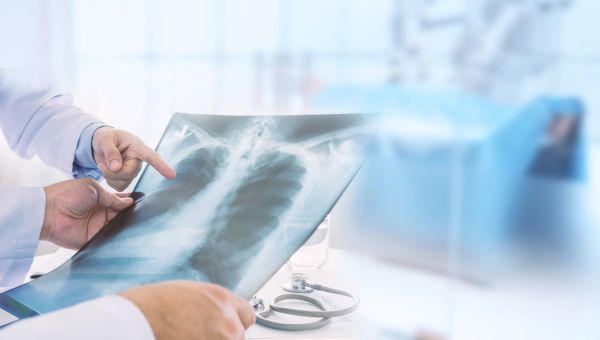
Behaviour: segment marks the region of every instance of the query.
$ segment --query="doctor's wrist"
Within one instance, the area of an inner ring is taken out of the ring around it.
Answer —
[[[75,153],[74,166],[76,170],[83,169],[91,170],[93,169],[97,169],[97,165],[94,158],[93,153],[93,138],[97,131],[104,128],[109,126],[99,121],[98,122],[94,122],[85,127],[81,133],[78,142]]]
[[[52,227],[52,221],[56,218],[54,217],[55,213],[54,214],[55,207],[53,193],[51,186],[47,186],[43,188],[45,195],[45,202],[44,219],[43,221],[39,239],[47,241],[52,241],[51,233]]]

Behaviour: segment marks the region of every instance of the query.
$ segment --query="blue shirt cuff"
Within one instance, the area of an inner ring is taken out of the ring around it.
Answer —
[[[73,178],[84,178],[88,177],[97,180],[102,177],[102,173],[98,168],[93,156],[92,138],[96,130],[107,125],[101,122],[94,122],[84,128],[79,138],[75,153],[75,156],[73,164]]]

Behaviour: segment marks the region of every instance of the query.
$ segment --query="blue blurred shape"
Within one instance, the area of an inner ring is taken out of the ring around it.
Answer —
[[[585,156],[586,152],[585,147],[583,129],[585,109],[583,102],[580,99],[571,97],[572,98],[543,98],[550,102],[553,120],[548,130],[547,138],[537,154],[530,168],[530,174],[538,177],[542,177],[560,179],[583,180],[587,178]]]
[[[582,105],[578,100],[546,97],[540,97],[523,106],[515,107],[499,104],[477,95],[455,90],[437,90],[387,86],[376,87],[356,86],[340,86],[327,89],[315,96],[312,106],[320,110],[377,113],[379,121],[378,141],[359,176],[352,197],[343,209],[345,221],[352,221],[373,230],[379,229],[401,236],[401,242],[408,243],[420,242],[438,250],[448,248],[453,226],[458,226],[458,235],[453,235],[459,243],[460,254],[469,257],[485,256],[492,259],[501,258],[501,249],[510,235],[510,219],[518,192],[519,181],[526,173],[544,140],[550,123],[557,114],[583,112]]]

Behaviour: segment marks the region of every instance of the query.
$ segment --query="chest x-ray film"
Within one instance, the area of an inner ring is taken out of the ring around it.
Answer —
[[[120,214],[102,229],[88,244],[65,263],[50,273],[0,295],[0,307],[20,318],[44,313],[144,284],[175,279],[186,279],[220,284],[249,299],[309,237],[331,209],[360,167],[368,141],[365,116],[355,114],[296,116],[230,116],[174,114],[156,150],[178,172],[175,180],[164,179],[153,169],[148,167],[142,175],[134,191],[138,197],[135,206]]]

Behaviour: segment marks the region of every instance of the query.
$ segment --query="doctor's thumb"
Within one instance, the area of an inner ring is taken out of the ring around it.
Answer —
[[[111,142],[104,145],[102,150],[105,158],[105,164],[111,171],[116,172],[122,169],[122,160],[121,153],[118,149],[114,143]]]
[[[96,188],[98,196],[98,205],[104,208],[108,208],[120,211],[125,209],[132,205],[134,201],[131,197],[121,197],[106,190],[99,185],[98,184]]]

